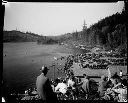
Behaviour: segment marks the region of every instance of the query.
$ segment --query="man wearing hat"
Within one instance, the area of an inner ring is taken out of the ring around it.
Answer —
[[[37,92],[40,98],[40,99],[45,101],[50,102],[49,100],[53,100],[51,101],[56,100],[57,100],[57,98],[54,92],[53,91],[51,86],[50,83],[49,79],[46,77],[47,71],[48,73],[48,68],[44,66],[43,65],[40,71],[42,72],[37,78],[36,82]]]

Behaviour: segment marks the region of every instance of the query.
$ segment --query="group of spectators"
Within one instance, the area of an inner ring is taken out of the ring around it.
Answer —
[[[115,56],[116,57],[112,56],[115,58],[109,58],[108,59],[109,55],[105,53],[106,54],[100,54],[102,53],[96,54],[94,53],[90,54],[87,53],[83,54],[76,54],[74,57],[73,55],[69,56],[66,63],[66,67],[65,67],[66,69],[71,66],[73,63],[73,62],[78,63],[80,63],[80,66],[83,68],[98,69],[107,69],[107,66],[110,65],[115,65],[126,66],[127,64],[127,59],[126,57],[118,58]],[[68,63],[68,67],[67,66]]]
[[[127,79],[123,79],[123,77],[120,72],[120,77],[116,72],[113,76],[109,77],[103,75],[101,78],[100,82],[96,83],[93,79],[90,79],[88,75],[84,74],[83,73],[83,78],[80,78],[76,77],[72,74],[71,74],[64,78],[58,78],[54,81],[48,81],[50,80],[46,77],[45,77],[44,73],[42,73],[37,79],[37,83],[36,81],[37,87],[37,93],[39,96],[41,100],[45,100],[49,102],[49,100],[55,101],[60,100],[107,100],[119,102],[127,102]],[[44,71],[46,67],[42,67],[42,72],[44,72]]]
[[[122,71],[120,71],[120,75],[119,76],[116,72],[113,76],[101,76],[101,78],[100,82],[97,83],[97,82],[90,78],[89,77],[89,76],[85,74],[84,73],[82,77],[76,77],[73,72],[70,68],[73,64],[73,62],[77,62],[81,63],[81,67],[83,63],[84,65],[84,59],[89,60],[98,64],[100,62],[101,64],[100,56],[98,55],[92,54],[94,55],[82,54],[79,54],[75,55],[71,55],[68,57],[64,67],[64,69],[66,76],[65,78],[58,78],[54,80],[50,80],[46,77],[47,71],[48,73],[48,68],[43,66],[41,69],[41,73],[42,72],[37,78],[36,82],[37,94],[38,94],[37,98],[41,101],[52,102],[60,100],[109,100],[121,102],[126,102],[127,100],[127,83],[128,83],[127,79],[124,79],[122,73]],[[103,69],[103,66],[99,67],[96,67],[92,66],[92,69],[99,68]],[[95,60],[99,60],[99,62],[97,61]],[[105,66],[104,68],[106,68]]]
[[[100,94],[99,96],[104,100],[112,100],[118,102],[127,102],[127,80],[122,78],[122,76],[117,75],[117,71],[111,78],[108,78],[104,76],[101,77],[101,82],[98,84],[100,84],[99,87],[99,94]]]
[[[89,78],[86,74],[82,75],[85,77],[81,80],[81,79],[74,76],[73,73],[69,74],[67,74],[67,77],[63,78],[57,78],[54,82],[53,80],[49,81],[49,80],[46,76],[46,72],[48,71],[47,67],[45,67],[43,66],[41,70],[42,73],[38,76],[36,81],[37,93],[39,97],[40,100],[44,100],[48,102],[52,101],[63,100],[76,100],[81,99],[79,98],[81,94],[82,95],[81,98],[83,95],[83,98],[87,99],[88,97],[89,92],[90,94]]]

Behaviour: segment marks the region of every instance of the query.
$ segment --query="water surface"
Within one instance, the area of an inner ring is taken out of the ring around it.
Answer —
[[[54,60],[54,56],[56,57],[67,56],[71,54],[72,52],[72,50],[59,45],[39,45],[35,42],[24,42],[22,43],[4,43],[3,46],[3,77],[4,85],[10,88],[10,89],[14,89],[19,91],[24,90],[31,87],[35,87],[35,84],[36,78],[40,73],[39,69],[43,66],[41,65],[52,66],[48,68],[50,69],[47,75],[51,80],[51,78],[53,79],[59,76],[65,76],[65,74],[59,70],[63,69],[64,64],[65,60],[60,60],[56,61]],[[50,65],[55,64],[55,67]]]

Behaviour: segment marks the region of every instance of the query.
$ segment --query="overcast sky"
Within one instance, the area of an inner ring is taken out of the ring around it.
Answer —
[[[13,2],[9,3],[5,6],[5,10],[4,29],[7,30],[17,30],[15,29],[22,31],[27,32],[25,31],[30,31],[34,33],[36,33],[40,35],[58,35],[66,33],[70,33],[77,30],[77,31],[81,31],[84,20],[86,21],[87,27],[88,27],[92,24],[96,23],[99,20],[105,17],[122,11],[124,4],[123,0],[119,2],[111,3],[49,3],[45,2],[39,3],[34,3],[36,2],[30,3],[32,2],[26,3],[28,2],[23,3],[17,2],[18,3]]]

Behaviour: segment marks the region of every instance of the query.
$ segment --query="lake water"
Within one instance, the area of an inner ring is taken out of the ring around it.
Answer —
[[[51,67],[48,68],[50,69],[47,75],[50,78],[54,79],[54,78],[62,76],[62,77],[66,75],[61,71],[59,70],[63,69],[64,64],[66,59],[57,61],[54,60],[54,56],[56,57],[67,56],[73,53],[76,53],[76,50],[72,50],[65,47],[66,46],[54,45],[39,45],[35,42],[24,42],[22,43],[4,43],[3,46],[3,80],[4,86],[8,87],[11,91],[13,89],[18,91],[22,91],[31,87],[35,87],[35,84],[36,78],[40,73],[39,69],[43,66],[42,65],[50,66],[55,63],[55,67]],[[54,73],[54,69],[55,68],[55,75]]]

